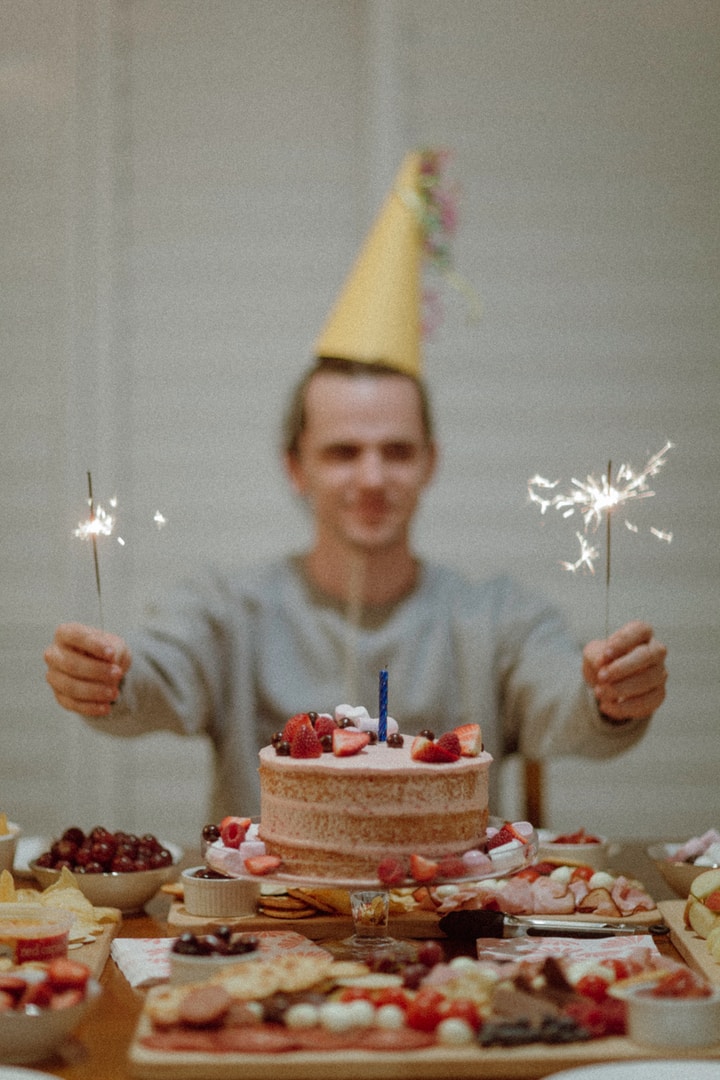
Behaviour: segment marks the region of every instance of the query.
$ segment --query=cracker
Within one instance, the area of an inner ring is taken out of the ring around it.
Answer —
[[[17,895],[13,877],[9,870],[5,869],[0,873],[0,902],[5,903],[15,903]]]
[[[262,897],[259,902],[261,907],[266,910],[270,909],[276,911],[304,911],[311,907],[305,900],[291,895],[284,895],[280,896],[272,896]]]
[[[313,906],[318,910],[328,914],[351,915],[349,892],[345,889],[333,888],[298,888],[289,890],[290,895],[302,898],[309,904]]]
[[[295,953],[291,953],[275,958],[273,962],[278,974],[279,982],[278,989],[288,993],[293,993],[308,989],[327,976],[332,967],[334,962],[330,954],[324,955],[306,955]]]
[[[218,982],[227,989],[233,997],[243,1001],[248,1001],[262,999],[271,995],[279,989],[279,976],[280,972],[277,959],[268,960],[256,959],[249,962],[241,963],[224,969],[210,978],[210,982]]]
[[[269,919],[314,919],[317,914],[315,907],[304,907],[300,910],[284,912],[273,907],[265,907],[261,906],[257,908],[259,913]]]

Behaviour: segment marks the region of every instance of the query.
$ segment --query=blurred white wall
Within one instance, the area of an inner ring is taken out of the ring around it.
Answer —
[[[606,598],[603,565],[595,576],[568,575],[558,561],[575,555],[573,527],[527,506],[526,482],[536,471],[563,481],[602,473],[609,459],[638,467],[669,438],[675,445],[649,499],[632,515],[644,532],[614,527],[610,622],[646,617],[670,648],[669,696],[641,747],[613,763],[557,762],[549,770],[549,817],[560,829],[582,825],[617,835],[683,835],[720,823],[718,727],[719,678],[718,439],[720,7],[710,0],[206,0],[6,0],[0,7],[0,186],[2,597],[0,623],[0,807],[30,832],[51,833],[70,824],[116,823],[192,843],[204,822],[208,755],[204,744],[156,736],[133,743],[100,738],[57,707],[44,681],[43,649],[60,619],[99,620],[91,549],[71,535],[86,510],[86,470],[91,469],[98,502],[117,494],[123,547],[104,539],[100,552],[105,626],[123,632],[174,579],[201,559],[235,563],[302,546],[307,531],[277,464],[277,427],[287,391],[312,354],[313,342],[405,151],[420,145],[448,146],[460,191],[456,265],[482,297],[482,317],[473,321],[463,295],[438,280],[444,318],[426,347],[426,370],[437,404],[444,459],[416,531],[419,548],[476,576],[505,569],[559,601],[582,637],[603,636]],[[647,535],[650,524],[674,532],[670,546]],[[161,532],[151,522],[159,507],[169,522]],[[516,805],[511,769],[505,808]]]

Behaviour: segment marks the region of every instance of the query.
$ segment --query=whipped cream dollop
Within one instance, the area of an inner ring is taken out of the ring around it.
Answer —
[[[379,719],[370,717],[368,710],[363,706],[352,706],[348,704],[342,704],[335,707],[334,718],[336,722],[344,718],[351,721],[352,727],[362,731],[378,733]],[[397,733],[399,729],[398,724],[392,717],[387,716],[387,734]]]

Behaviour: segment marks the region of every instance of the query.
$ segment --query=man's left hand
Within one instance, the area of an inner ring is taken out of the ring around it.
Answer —
[[[595,695],[600,711],[611,720],[619,721],[650,717],[664,700],[667,671],[665,665],[667,648],[655,639],[652,627],[643,622],[633,620],[605,639],[588,642],[583,652],[583,677]]]

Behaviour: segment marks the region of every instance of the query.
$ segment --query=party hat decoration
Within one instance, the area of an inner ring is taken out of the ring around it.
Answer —
[[[454,225],[454,202],[440,184],[440,169],[446,155],[435,150],[408,154],[315,346],[315,356],[340,358],[368,363],[382,363],[410,375],[419,375],[421,368],[421,343],[423,327],[422,272],[424,256],[443,268],[449,263],[448,237]]]

